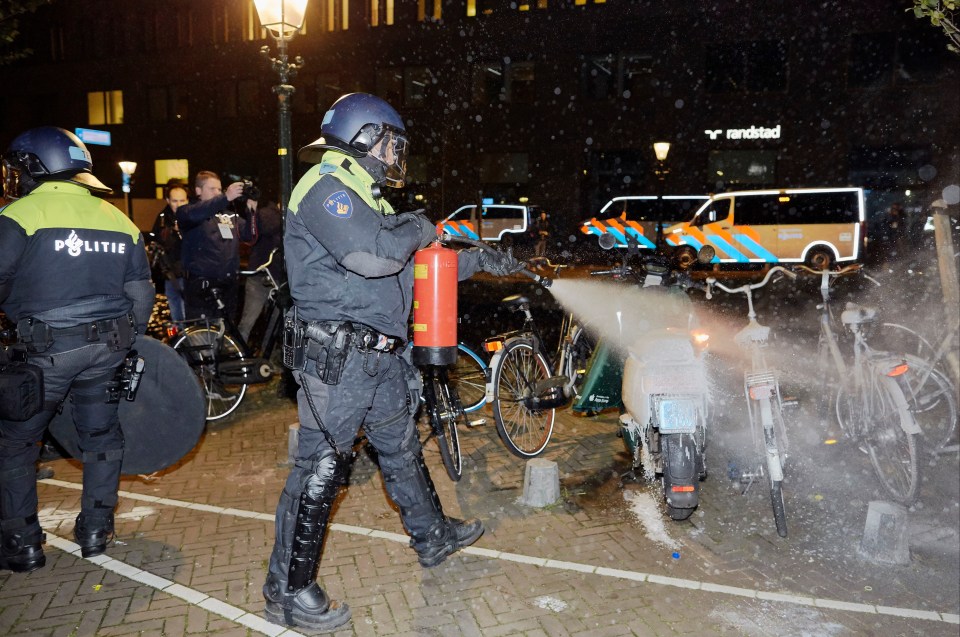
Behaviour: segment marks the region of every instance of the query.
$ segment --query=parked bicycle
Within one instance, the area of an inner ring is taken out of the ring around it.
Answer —
[[[788,454],[788,440],[783,412],[785,403],[781,392],[779,371],[769,366],[764,353],[769,341],[770,328],[759,323],[754,306],[753,291],[765,287],[775,273],[796,278],[796,274],[778,265],[769,270],[760,282],[731,288],[711,277],[707,278],[707,299],[711,298],[714,286],[730,294],[745,294],[747,301],[748,324],[735,335],[736,344],[750,355],[751,366],[744,374],[744,387],[750,431],[759,460],[755,468],[740,472],[739,479],[747,482],[744,495],[755,480],[764,478],[765,473],[769,481],[771,503],[778,536],[786,537],[788,533],[782,485],[784,480],[784,470]]]
[[[282,342],[283,310],[280,297],[281,287],[275,280],[268,269],[275,255],[275,250],[266,262],[255,270],[239,272],[245,276],[264,276],[271,288],[264,310],[267,326],[259,345],[257,358],[239,333],[231,317],[195,319],[184,321],[185,328],[181,331],[179,326],[171,326],[170,344],[188,363],[203,387],[207,400],[207,422],[221,419],[236,411],[247,392],[247,385],[268,382],[275,372],[269,360],[278,342]],[[221,310],[225,308],[217,288],[211,288],[210,292]]]
[[[830,287],[832,280],[857,270],[860,266],[852,265],[837,271],[817,271],[803,266],[799,268],[821,276],[820,289],[822,300],[820,305],[819,369],[826,371],[832,361],[835,377],[829,380],[825,373],[820,395],[825,396],[832,394],[837,422],[846,437],[866,451],[881,485],[894,500],[908,506],[917,499],[920,481],[920,468],[917,451],[918,441],[921,431],[908,400],[910,375],[916,373],[904,355],[871,349],[867,341],[868,328],[879,320],[876,308],[848,303],[841,315],[841,322],[853,335],[853,360],[845,359],[840,350],[839,338],[832,328]],[[829,392],[827,383],[832,383],[837,391]]]
[[[521,329],[494,336],[484,341],[484,348],[493,354],[489,367],[489,380],[485,398],[491,405],[499,436],[512,454],[524,458],[533,458],[543,453],[552,435],[556,408],[563,406],[576,394],[594,346],[593,339],[569,312],[562,319],[557,346],[553,352],[548,349],[532,313],[529,299],[521,294],[505,298],[502,302],[507,309],[523,314],[524,321]]]
[[[952,327],[946,330],[935,346],[921,334],[905,325],[883,322],[880,330],[886,342],[896,346],[895,351],[903,355],[914,372],[908,378],[908,398],[915,416],[923,431],[927,449],[934,455],[957,453],[960,449],[957,439],[958,423],[958,398],[957,385],[951,380],[950,369],[956,366],[958,324],[954,321]]]
[[[458,428],[467,426],[467,416],[458,394],[456,384],[451,381],[447,367],[430,365],[421,367],[423,383],[423,401],[425,411],[430,423],[430,437],[436,438],[443,464],[451,480],[457,481],[461,480],[463,467]]]

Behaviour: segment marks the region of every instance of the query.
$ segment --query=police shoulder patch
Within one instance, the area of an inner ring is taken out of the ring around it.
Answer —
[[[338,218],[346,219],[352,217],[353,204],[349,194],[344,190],[340,190],[328,196],[325,200],[323,206],[328,213]]]

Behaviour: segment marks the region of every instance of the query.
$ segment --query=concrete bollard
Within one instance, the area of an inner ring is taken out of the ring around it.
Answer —
[[[860,546],[860,554],[873,561],[886,564],[903,565],[910,564],[908,512],[903,506],[892,502],[882,501],[870,501],[864,531]]]
[[[289,425],[288,438],[288,453],[287,464],[292,467],[297,457],[299,434],[299,422]]]
[[[539,458],[527,460],[525,470],[523,494],[519,502],[524,505],[532,507],[543,507],[553,504],[560,498],[559,471],[557,463],[553,461]]]

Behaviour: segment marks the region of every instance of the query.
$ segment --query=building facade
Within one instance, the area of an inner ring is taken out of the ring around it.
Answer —
[[[700,194],[752,187],[863,186],[871,190],[871,212],[883,211],[892,199],[923,209],[947,186],[960,181],[960,56],[946,51],[946,37],[891,0],[862,3],[626,0],[309,0],[304,28],[289,44],[289,53],[304,60],[293,82],[293,151],[317,137],[323,113],[336,97],[351,91],[374,92],[394,104],[408,122],[412,143],[409,187],[401,193],[402,205],[426,208],[436,220],[464,204],[486,199],[509,203],[528,200],[550,211],[555,232],[571,230],[615,195],[658,194],[653,141],[670,141],[666,194]],[[259,49],[277,47],[258,24],[252,0],[56,0],[21,18],[17,46],[32,49],[31,55],[1,67],[0,145],[27,127],[49,124],[110,132],[110,146],[91,146],[99,177],[120,191],[120,160],[138,161],[132,196],[149,199],[169,176],[207,170],[255,179],[275,199],[279,186],[277,97],[271,92],[278,79]]]

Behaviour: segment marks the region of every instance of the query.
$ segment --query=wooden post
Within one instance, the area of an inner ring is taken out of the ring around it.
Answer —
[[[945,310],[944,317],[948,322],[946,328],[955,330],[960,319],[958,312],[960,305],[960,288],[955,256],[955,248],[953,244],[950,225],[952,221],[944,208],[936,207],[933,217],[940,278]],[[960,362],[958,356],[957,332],[953,331],[954,341],[948,349],[946,355],[948,369],[955,387],[960,387]]]

